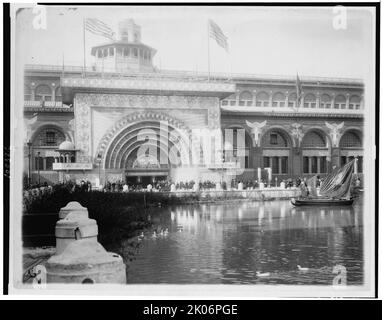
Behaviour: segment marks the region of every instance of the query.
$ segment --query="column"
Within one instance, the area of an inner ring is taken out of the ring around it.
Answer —
[[[359,158],[355,157],[354,172],[354,174],[358,174],[358,159]]]
[[[279,172],[277,173],[282,174],[283,173],[282,170],[282,161],[283,157],[281,155],[278,160],[279,160]]]
[[[301,105],[297,107],[304,108],[304,100],[305,102],[304,97],[305,96],[304,92],[302,92],[300,104]]]
[[[316,99],[316,108],[321,108],[320,103],[320,94],[321,93],[317,92]]]
[[[240,93],[238,90],[236,93],[236,100],[235,105],[238,106],[239,106],[240,94]]]
[[[308,171],[310,175],[312,172],[312,157],[308,157],[308,168],[309,170]]]
[[[346,109],[348,110],[349,109],[350,99],[350,95],[348,94],[346,94]]]
[[[44,170],[46,170],[46,157],[43,157],[43,165],[41,169]]]
[[[289,94],[287,90],[285,97],[285,107],[289,108],[287,107],[289,107],[288,102],[289,104]]]
[[[273,160],[272,162],[273,158],[274,157],[269,157],[269,167],[272,168],[273,166],[272,164]]]
[[[334,93],[332,96],[331,105],[331,109],[334,109],[335,97]]]
[[[273,107],[272,104],[272,97],[273,91],[270,91],[269,96],[269,107]]]
[[[56,90],[54,89],[56,89],[55,84],[56,83],[52,83],[52,101],[55,101],[56,100],[55,95]]]
[[[256,107],[256,90],[253,90],[252,94],[253,92],[253,102],[252,102],[254,107],[255,105]]]

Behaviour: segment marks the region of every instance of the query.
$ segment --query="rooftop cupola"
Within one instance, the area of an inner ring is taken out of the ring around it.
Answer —
[[[96,71],[105,72],[151,72],[154,70],[153,63],[153,58],[156,52],[156,50],[146,45],[141,42],[141,27],[135,23],[132,19],[127,19],[119,22],[118,27],[118,35],[117,40],[104,44],[93,47],[91,53],[95,58],[95,67]]]

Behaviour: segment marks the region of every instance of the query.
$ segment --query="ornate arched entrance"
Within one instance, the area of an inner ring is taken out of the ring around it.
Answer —
[[[183,123],[169,116],[152,112],[129,115],[118,121],[104,136],[97,149],[96,158],[100,159],[102,168],[105,170],[105,179],[108,180],[106,175],[119,174],[121,178],[137,182],[148,183],[160,179],[168,179],[171,175],[171,169],[187,166],[191,163],[190,129],[186,127]]]

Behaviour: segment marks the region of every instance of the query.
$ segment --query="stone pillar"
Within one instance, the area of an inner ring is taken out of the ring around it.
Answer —
[[[98,229],[96,221],[88,218],[88,214],[87,209],[83,207],[77,202],[69,202],[67,206],[61,209],[59,213],[59,220],[56,225],[56,254],[49,258],[46,264],[47,278],[47,283],[69,283],[73,284],[98,283],[113,283],[126,284],[126,269],[121,256],[117,254],[106,251],[101,244],[97,242]]]
[[[55,95],[56,91],[56,87],[54,83],[52,85],[52,101],[55,101],[56,99]]]
[[[289,105],[289,94],[290,93],[286,92],[285,99],[285,107],[289,108],[287,107],[289,107],[288,103]]]
[[[240,94],[240,93],[238,90],[236,93],[236,100],[235,105],[238,106],[239,106]]]
[[[284,157],[280,156],[278,160],[279,160],[279,172],[277,173],[282,174],[282,158]]]
[[[308,157],[308,166],[309,170],[308,171],[310,175],[312,172],[312,157]]]
[[[269,107],[273,107],[272,103],[273,101],[272,97],[273,91],[271,90],[269,94]]]
[[[252,148],[253,162],[253,168],[261,168],[262,166],[262,152],[263,152],[261,147],[254,147]]]
[[[256,106],[256,100],[257,102],[256,95],[256,90],[253,90],[253,106]]]
[[[269,157],[269,167],[272,168],[273,166],[273,157]]]
[[[317,92],[316,99],[316,106],[317,108],[321,108],[320,103],[320,94],[321,93]]]
[[[333,166],[336,166],[336,168],[340,167],[340,148],[336,147],[333,147],[332,150],[331,164],[329,173],[330,172],[333,170]]]
[[[350,99],[350,94],[346,94],[346,109],[348,110],[349,109]]]

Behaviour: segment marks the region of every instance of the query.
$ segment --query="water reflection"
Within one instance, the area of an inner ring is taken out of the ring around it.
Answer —
[[[151,213],[152,220],[158,228],[168,228],[170,233],[165,237],[158,236],[154,242],[150,239],[143,241],[136,260],[130,265],[128,279],[129,283],[268,283],[291,284],[331,284],[334,276],[332,272],[334,266],[338,264],[344,265],[347,269],[347,284],[362,284],[363,274],[362,225],[362,203],[357,203],[350,207],[305,208],[293,207],[289,201],[271,201],[206,205],[188,205],[157,209]],[[308,268],[307,272],[298,270],[297,265]]]

